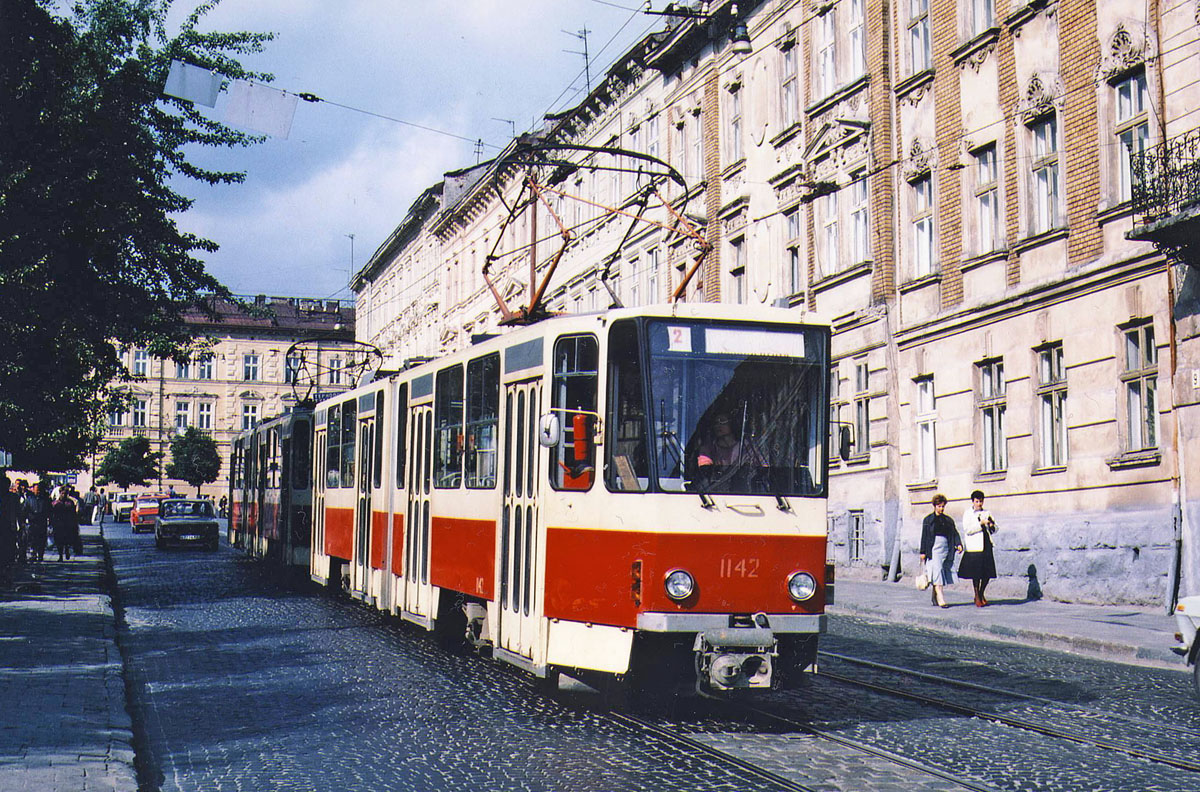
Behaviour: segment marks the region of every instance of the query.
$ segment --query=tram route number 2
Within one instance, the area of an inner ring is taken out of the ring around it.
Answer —
[[[760,562],[759,558],[745,558],[723,557],[720,562],[719,578],[757,578]]]

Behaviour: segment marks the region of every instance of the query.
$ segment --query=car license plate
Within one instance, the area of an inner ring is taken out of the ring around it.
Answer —
[[[203,538],[199,535],[193,534],[185,534],[179,538],[186,541],[191,540],[199,540]]]

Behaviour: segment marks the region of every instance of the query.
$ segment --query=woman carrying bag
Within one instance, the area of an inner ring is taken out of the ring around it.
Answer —
[[[953,561],[955,552],[963,549],[953,519],[944,513],[948,498],[939,493],[932,498],[933,512],[926,516],[923,522],[920,550],[920,561],[924,563],[931,590],[931,602],[937,606],[946,609],[943,586],[953,584]]]
[[[958,577],[972,579],[975,596],[975,605],[980,608],[988,604],[984,594],[986,587],[990,581],[996,577],[996,571],[991,536],[996,530],[996,525],[991,513],[983,508],[984,494],[980,489],[971,493],[972,505],[964,514],[962,523],[964,552],[959,566]]]

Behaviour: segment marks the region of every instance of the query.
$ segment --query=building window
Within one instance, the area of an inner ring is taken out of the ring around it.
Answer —
[[[1124,330],[1125,368],[1121,378],[1126,392],[1127,423],[1126,427],[1127,450],[1132,452],[1157,448],[1157,354],[1153,324],[1147,323]]]
[[[1039,426],[1040,442],[1039,465],[1044,468],[1063,466],[1067,459],[1067,442],[1065,410],[1067,387],[1063,358],[1063,348],[1061,342],[1037,349],[1038,367],[1037,397],[1039,402],[1040,417]]]
[[[819,217],[821,231],[820,244],[820,250],[823,274],[828,275],[835,273],[840,269],[840,253],[838,227],[838,192],[833,192],[818,199]]]
[[[1032,176],[1033,181],[1032,188],[1033,197],[1032,208],[1032,232],[1036,234],[1045,232],[1057,227],[1059,223],[1059,191],[1057,135],[1057,127],[1056,116],[1052,115],[1035,122],[1030,128],[1033,145]]]
[[[932,188],[932,178],[928,174],[911,182],[914,276],[919,277],[931,274],[934,270],[934,242]]]
[[[680,118],[675,127],[674,143],[671,160],[683,174],[685,177],[691,175],[686,173],[687,134],[686,118]]]
[[[650,304],[654,304],[660,300],[659,292],[660,284],[659,278],[660,258],[660,250],[656,247],[648,250],[646,254],[646,292],[645,299]]]
[[[241,427],[243,431],[253,428],[258,420],[259,409],[257,404],[244,404],[242,412],[242,422]]]
[[[703,158],[703,148],[702,119],[699,113],[692,115],[691,131],[689,135],[690,151],[690,167],[697,181],[705,179],[705,170]]]
[[[817,85],[822,97],[831,95],[837,87],[836,70],[836,34],[835,13],[833,7],[828,7],[827,11],[820,16],[819,29],[820,40],[818,54],[818,64]]]
[[[935,480],[937,476],[936,457],[936,401],[933,377],[924,377],[917,380],[916,423],[916,442],[917,472],[918,480],[923,482]]]
[[[257,381],[259,378],[259,357],[257,353],[248,353],[243,356],[243,381]]]
[[[190,364],[187,362],[176,362],[176,371],[175,375],[176,379],[184,379],[182,380],[190,379]]]
[[[858,174],[853,176],[849,188],[851,204],[851,252],[852,262],[857,264],[870,259],[871,255],[869,236],[869,195],[866,174]]]
[[[659,157],[659,137],[660,133],[659,128],[659,116],[655,115],[647,120],[646,147],[647,145],[646,153],[653,157]]]
[[[340,385],[342,380],[342,361],[340,357],[331,357],[329,365],[329,374],[328,379],[330,385]]]
[[[798,123],[799,96],[797,85],[797,48],[793,45],[786,48],[782,54],[782,66],[780,86],[781,125],[782,129],[787,129]]]
[[[863,562],[865,554],[865,513],[860,510],[850,510],[848,521],[849,525],[848,540],[849,562]]]
[[[734,302],[738,304],[745,304],[747,300],[746,265],[746,245],[744,237],[739,237],[730,241],[732,266],[730,271],[732,277]]]
[[[300,355],[292,354],[286,357],[285,364],[285,383],[290,384],[297,384],[300,372],[301,362]]]
[[[785,227],[786,269],[789,287],[789,293],[794,295],[800,292],[802,288],[800,225],[800,215],[797,207],[785,212]]]
[[[209,402],[201,402],[197,404],[197,428],[206,431],[211,431],[213,428],[213,404]]]
[[[868,365],[865,360],[855,361],[855,386],[854,405],[855,429],[853,455],[857,457],[866,457],[870,451],[870,375]]]
[[[108,426],[111,428],[115,428],[122,427],[124,424],[125,411],[119,409],[115,409],[108,412]]]
[[[148,423],[148,400],[141,398],[135,398],[132,407],[132,416],[131,425],[135,428],[145,428]]]
[[[1144,73],[1138,73],[1116,83],[1116,122],[1115,131],[1117,139],[1119,201],[1130,201],[1132,186],[1131,157],[1144,153],[1149,136],[1149,129],[1146,107],[1146,79]]]
[[[843,424],[842,416],[841,381],[838,362],[831,363],[829,384],[830,402],[830,415],[831,435],[830,444],[831,448],[839,448],[839,443],[835,439],[840,433],[840,429]],[[830,453],[830,466],[840,465],[840,457],[834,453]]]
[[[929,4],[929,0],[910,0],[909,17],[908,25],[911,73],[915,74],[931,67],[931,50]]]
[[[850,59],[851,75],[856,76],[866,72],[865,35],[863,0],[850,0],[848,16],[848,37],[850,52]]]
[[[743,158],[742,121],[742,92],[739,85],[730,91],[727,104],[728,108],[727,147],[726,156],[729,163],[736,162]]]
[[[1003,363],[1000,359],[977,363],[978,377],[978,393],[977,404],[980,414],[982,442],[981,457],[981,472],[986,473],[1005,470],[1007,462],[1004,423],[1006,404],[1006,390]]]
[[[190,410],[191,408],[190,401],[184,400],[176,400],[175,421],[175,428],[178,433],[183,433],[190,426]]]
[[[977,36],[994,26],[994,0],[970,0],[970,8],[972,27],[972,37]]]
[[[200,380],[213,380],[213,354],[204,354],[198,359],[196,377]]]
[[[149,369],[149,354],[147,350],[141,349],[136,349],[133,353],[133,374],[136,376],[147,376]]]
[[[998,174],[995,144],[981,148],[975,154],[975,189],[978,229],[978,243],[977,252],[982,254],[997,249],[999,225]]]

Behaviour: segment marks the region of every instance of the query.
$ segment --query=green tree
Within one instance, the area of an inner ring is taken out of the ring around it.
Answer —
[[[171,186],[186,178],[211,184],[240,182],[244,174],[209,170],[190,162],[184,148],[242,146],[258,140],[205,117],[189,103],[161,94],[172,59],[184,60],[234,78],[269,80],[271,76],[245,71],[235,57],[260,51],[269,34],[201,32],[197,27],[220,0],[202,2],[172,35],[165,26],[170,0],[83,0],[69,5],[50,0],[0,0],[0,169],[0,340],[0,446],[13,452],[15,466],[31,469],[71,469],[97,444],[105,412],[113,406],[111,386],[127,376],[113,343],[139,345],[162,357],[186,357],[185,308],[228,293],[208,272],[198,254],[215,250],[217,244],[179,230],[174,218],[192,204]]]
[[[166,473],[169,478],[184,481],[197,488],[197,497],[202,485],[217,480],[220,470],[221,462],[216,443],[213,438],[195,427],[188,427],[184,433],[174,437],[170,443],[171,458],[166,467]]]
[[[102,484],[113,483],[125,490],[134,485],[144,486],[157,478],[161,453],[152,452],[149,439],[142,436],[127,437],[117,446],[108,451],[97,470],[97,479]]]

